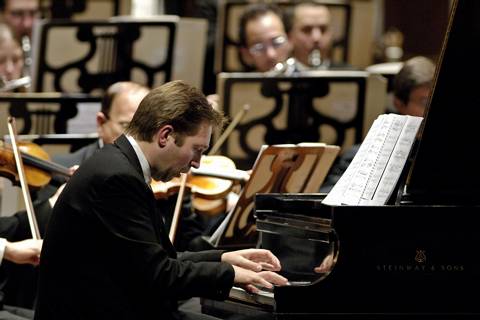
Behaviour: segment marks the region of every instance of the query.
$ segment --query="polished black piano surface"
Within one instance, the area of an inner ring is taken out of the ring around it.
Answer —
[[[291,286],[279,287],[261,297],[251,296],[234,289],[230,300],[226,302],[203,301],[206,312],[234,312],[269,315],[278,319],[458,319],[464,318],[480,319],[480,306],[477,293],[480,287],[480,170],[478,146],[480,110],[479,106],[478,81],[471,81],[467,74],[480,75],[480,1],[470,0],[453,1],[450,23],[437,67],[435,83],[419,141],[412,153],[412,160],[406,167],[393,198],[385,206],[329,206],[321,204],[324,194],[260,194],[256,196],[255,211],[261,247],[268,248],[281,258],[283,273],[292,280]],[[314,269],[326,262],[327,269]]]
[[[480,318],[480,306],[476,292],[480,286],[480,258],[477,253],[480,242],[480,210],[479,206],[425,205],[378,206],[372,207],[346,206],[330,207],[321,204],[324,194],[258,194],[256,200],[257,225],[260,233],[261,245],[273,251],[280,259],[284,270],[281,272],[294,282],[289,286],[275,288],[272,294],[257,296],[248,295],[238,289],[232,290],[231,299],[228,303],[211,302],[203,307],[221,309],[225,312],[247,312],[239,306],[255,307],[258,312],[272,312],[277,319],[292,319],[359,318],[371,319],[404,318],[455,319],[465,317]],[[327,273],[315,273],[314,268],[330,255],[336,258]],[[308,228],[306,222],[317,216],[316,228]],[[295,219],[296,214],[298,221],[293,225],[289,219]]]

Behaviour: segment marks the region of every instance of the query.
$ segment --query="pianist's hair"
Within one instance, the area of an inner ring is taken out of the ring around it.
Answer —
[[[151,142],[154,136],[160,128],[166,125],[172,126],[177,137],[176,141],[178,145],[181,145],[184,136],[191,136],[196,134],[200,128],[201,124],[206,122],[217,128],[221,127],[226,122],[223,114],[213,108],[204,95],[200,90],[180,80],[166,83],[152,90],[141,102],[132,120],[126,130],[126,133],[131,135],[140,140]]]
[[[426,85],[430,86],[433,80],[435,69],[434,63],[429,59],[423,56],[417,56],[406,61],[394,80],[393,89],[394,95],[404,103],[408,104],[410,98],[410,94],[412,90],[420,86]]]

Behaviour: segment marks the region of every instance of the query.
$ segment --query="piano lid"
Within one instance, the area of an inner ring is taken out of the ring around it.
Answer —
[[[413,196],[416,202],[420,199],[424,204],[478,204],[480,200],[480,158],[478,150],[478,140],[480,136],[480,98],[478,81],[470,80],[480,75],[480,11],[480,1],[458,0],[453,3],[449,24],[436,72],[435,81],[425,119],[422,136],[407,182],[407,193]]]

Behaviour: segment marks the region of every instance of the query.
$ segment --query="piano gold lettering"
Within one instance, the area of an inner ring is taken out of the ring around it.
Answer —
[[[406,265],[398,264],[381,264],[376,266],[376,270],[380,272],[430,272],[428,273],[435,272],[461,272],[465,271],[464,265],[458,264],[438,264],[440,265],[432,264],[404,264]]]

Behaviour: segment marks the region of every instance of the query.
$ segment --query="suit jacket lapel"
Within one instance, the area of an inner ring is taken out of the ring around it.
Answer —
[[[157,209],[156,200],[151,190],[150,186],[145,183],[145,187],[151,195],[150,208],[152,208],[151,212],[151,216],[157,238],[167,252],[168,252],[169,256],[176,257],[176,251],[173,245],[170,241],[168,237],[168,233],[164,224],[163,220],[161,216],[162,213]],[[143,181],[144,178],[143,172],[138,158],[133,148],[128,140],[125,135],[121,135],[114,143],[126,156],[129,161],[138,173]]]

